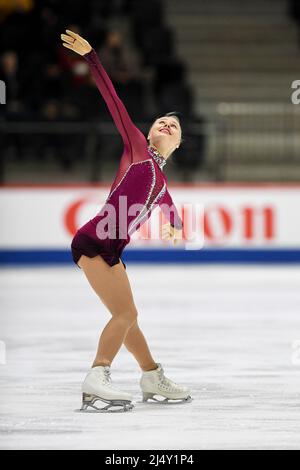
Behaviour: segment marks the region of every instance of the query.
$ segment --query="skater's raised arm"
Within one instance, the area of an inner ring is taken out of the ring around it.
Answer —
[[[92,74],[95,80],[97,86],[102,96],[105,101],[113,119],[123,139],[124,145],[131,154],[131,160],[134,161],[134,149],[138,150],[140,146],[145,146],[146,139],[142,132],[134,125],[123,103],[118,96],[115,89],[96,52],[87,41],[77,34],[69,30],[66,30],[67,34],[62,34],[63,45],[84,57],[84,59],[88,62]]]

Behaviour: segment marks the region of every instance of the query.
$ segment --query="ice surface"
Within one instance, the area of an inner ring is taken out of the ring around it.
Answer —
[[[80,385],[93,359],[99,336],[110,315],[91,289],[81,271],[75,266],[70,267],[2,269],[0,273],[1,291],[0,340],[6,343],[7,363],[0,366],[1,401],[0,448],[5,449],[278,449],[300,449],[300,365],[292,343],[300,339],[300,267],[153,265],[135,265],[127,263],[127,270],[139,312],[139,322],[156,361],[161,362],[168,377],[191,388],[193,399],[192,403],[171,405],[142,403],[139,382],[141,372],[135,360],[123,345],[112,365],[112,381],[119,388],[134,394],[135,409],[130,413],[84,414],[75,412],[81,405]]]

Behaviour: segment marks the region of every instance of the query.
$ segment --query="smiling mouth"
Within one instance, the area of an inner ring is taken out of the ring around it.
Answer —
[[[170,136],[170,131],[167,129],[161,129],[160,132],[167,132]]]

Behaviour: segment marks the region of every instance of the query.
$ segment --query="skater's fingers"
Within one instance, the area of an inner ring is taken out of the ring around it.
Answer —
[[[162,234],[162,238],[169,238],[170,234],[166,232],[163,232]]]
[[[61,38],[65,43],[72,44],[75,42],[74,39],[74,38],[62,34],[61,37]]]
[[[68,43],[63,43],[63,46],[72,50],[74,50],[72,45],[66,44]]]
[[[75,39],[79,39],[80,37],[78,34],[73,32],[74,31],[68,30],[66,28],[66,32]]]
[[[166,240],[170,238],[170,234],[169,233],[165,233],[162,235],[162,239]]]
[[[61,36],[62,39],[74,42],[75,40],[76,39],[71,36],[67,34],[62,33]]]
[[[65,30],[68,32],[69,36],[71,36],[72,37],[74,42],[75,42],[75,40],[80,42],[80,44],[83,44],[85,41],[80,35],[69,30]]]

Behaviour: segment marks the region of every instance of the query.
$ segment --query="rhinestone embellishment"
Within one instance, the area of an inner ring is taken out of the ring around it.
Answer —
[[[164,166],[166,163],[166,159],[160,154],[158,150],[157,150],[151,146],[148,146],[148,151],[149,153],[158,164],[161,170],[162,170]]]

